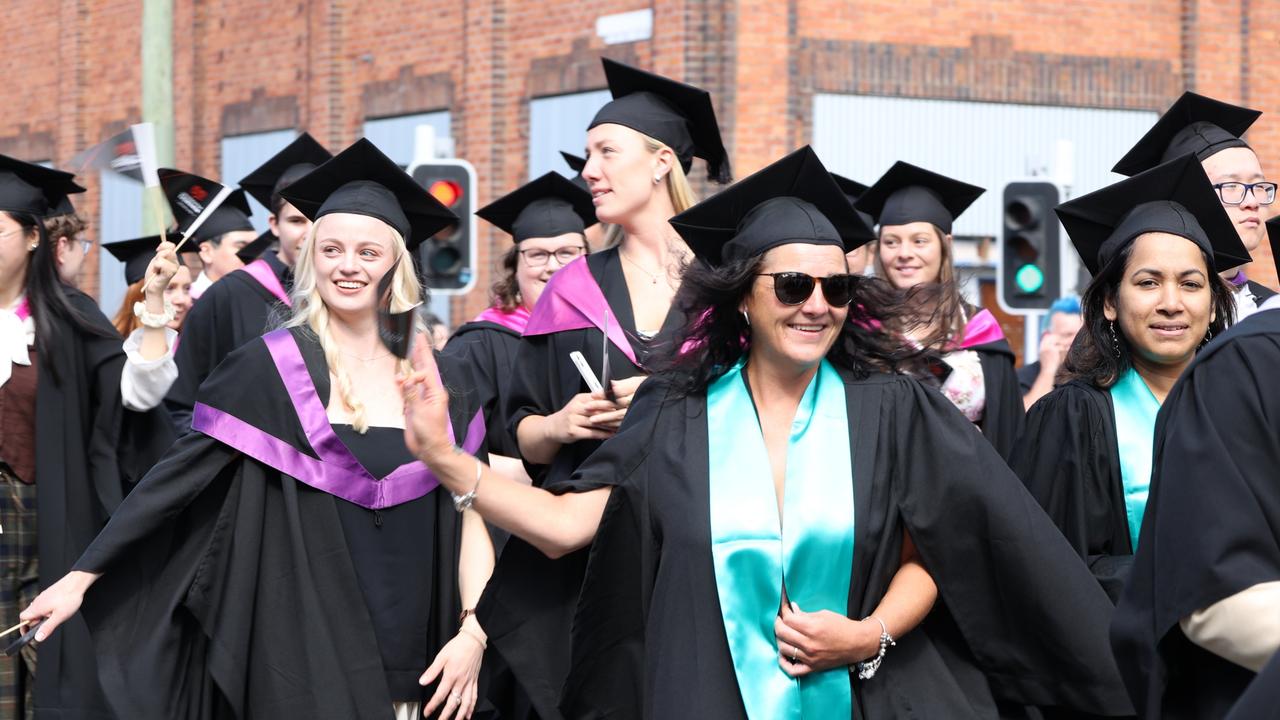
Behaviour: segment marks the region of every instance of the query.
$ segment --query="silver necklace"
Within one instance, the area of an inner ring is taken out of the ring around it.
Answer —
[[[619,255],[634,267],[638,269],[650,277],[652,285],[657,285],[658,281],[658,275],[648,270],[630,258],[619,249]]]

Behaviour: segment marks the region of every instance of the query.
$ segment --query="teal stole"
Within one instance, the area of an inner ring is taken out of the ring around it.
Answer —
[[[1113,404],[1124,498],[1132,551],[1136,553],[1139,533],[1149,491],[1156,419],[1160,408],[1160,403],[1136,371],[1130,367],[1110,389]]]
[[[745,384],[742,362],[710,385],[707,393],[711,543],[718,597],[735,672],[748,717],[754,720],[799,720],[803,718],[850,718],[852,705],[849,671],[843,666],[793,679],[781,669],[774,627],[785,586],[789,599],[805,612],[827,610],[847,616],[854,548],[854,503],[850,435],[844,381],[825,359],[804,394],[792,424],[786,459],[786,479],[781,527],[770,463],[756,409]]]

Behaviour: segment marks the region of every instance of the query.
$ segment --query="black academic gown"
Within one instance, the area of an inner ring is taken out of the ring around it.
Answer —
[[[586,548],[553,561],[521,539],[513,536],[505,547],[476,612],[493,645],[502,654],[543,720],[558,718],[557,699],[569,665],[569,636],[573,610],[586,566]],[[507,404],[508,426],[512,437],[520,421],[530,415],[549,415],[563,408],[575,394],[589,391],[568,355],[579,350],[598,375],[602,366],[602,331],[594,328],[523,337],[512,375],[511,393]],[[638,335],[620,257],[616,248],[588,255],[585,262],[609,305],[612,316],[625,331],[640,362],[680,324],[679,312],[673,309],[664,322],[663,329],[652,343],[644,343]],[[600,445],[600,441],[580,441],[562,448],[550,466],[527,466],[537,486],[564,480]],[[644,372],[611,342],[608,348],[611,376],[618,381]]]
[[[374,628],[339,513],[339,500],[199,432],[184,435],[120,506],[113,519],[76,563],[76,569],[105,573],[87,594],[82,610],[93,637],[104,687],[118,717],[142,720],[166,718],[391,718],[392,703]],[[252,341],[230,354],[204,385],[199,399],[306,453],[313,454],[283,383],[262,341]],[[438,487],[426,496],[431,509],[421,521],[434,524],[434,554],[422,561],[423,572],[431,573],[432,611],[427,645],[432,655],[455,634],[460,606],[456,576],[460,522],[446,491]],[[295,329],[306,365],[323,403],[327,404],[330,383],[321,348]],[[454,399],[449,412],[460,440],[475,410]],[[447,386],[456,374],[443,360],[441,371]]]
[[[1008,460],[1021,431],[1025,413],[1020,382],[1015,367],[1015,356],[1007,340],[1003,339],[967,348],[978,353],[983,375],[983,381],[986,401],[983,418],[978,424],[983,434],[1002,457]]]
[[[461,326],[452,334],[442,353],[470,364],[474,383],[468,390],[477,394],[478,403],[484,410],[488,433],[486,444],[489,453],[519,459],[520,453],[513,435],[509,432],[505,404],[521,337],[516,331],[490,321],[472,321]]]
[[[172,416],[178,434],[184,434],[190,427],[192,411],[200,386],[231,351],[265,332],[275,312],[280,312],[281,305],[274,295],[244,270],[236,270],[213,283],[193,306],[184,321],[175,359],[179,374],[165,399],[165,405]],[[292,286],[292,273],[273,252],[261,256],[287,290]]]
[[[1027,415],[1026,426],[1010,460],[1010,466],[1090,568],[1113,602],[1118,600],[1133,561],[1111,393],[1076,379],[1055,389],[1033,405]]]
[[[96,335],[81,331],[55,317],[36,318],[55,325],[54,352],[38,354],[35,449],[40,586],[45,588],[64,575],[101,529],[131,487],[172,441],[172,431],[162,410],[140,413],[124,410],[120,393],[121,374],[126,361],[121,339],[90,297],[70,287],[62,288],[74,307],[105,334]],[[88,630],[80,617],[74,617],[54,636],[39,646],[35,695],[36,718],[68,720],[112,718],[99,686]]]
[[[924,624],[898,638],[875,678],[861,682],[851,675],[854,718],[997,718],[997,703],[1068,707],[1104,714],[1124,714],[1130,710],[1106,642],[1106,621],[1112,606],[1083,564],[993,449],[945,397],[904,376],[876,375],[864,380],[845,379],[854,475],[855,548],[847,616],[861,619],[874,612],[899,566],[903,531],[908,531],[939,589],[939,602]],[[595,541],[573,631],[573,669],[564,690],[563,711],[568,718],[746,718],[721,616],[711,549],[706,395],[672,398],[660,379],[643,386],[620,433],[556,490],[580,491],[614,486]]]
[[[1151,487],[1131,576],[1116,611],[1111,633],[1116,659],[1141,718],[1222,718],[1256,675],[1199,647],[1184,637],[1178,622],[1192,613],[1260,583],[1280,580],[1280,486],[1275,477],[1280,464],[1280,394],[1275,391],[1276,368],[1280,368],[1280,312],[1268,309],[1246,319],[1202,349],[1163,403],[1157,422]]]
[[[1225,720],[1280,720],[1280,653],[1277,653],[1259,673],[1233,707]]]

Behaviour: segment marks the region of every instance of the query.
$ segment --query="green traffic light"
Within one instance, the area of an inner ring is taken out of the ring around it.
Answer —
[[[1033,294],[1038,292],[1043,288],[1045,279],[1044,272],[1036,265],[1030,263],[1019,268],[1015,275],[1015,282],[1020,292],[1024,294]]]

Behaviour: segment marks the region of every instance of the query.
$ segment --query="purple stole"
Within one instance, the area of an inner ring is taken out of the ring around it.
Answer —
[[[478,315],[472,322],[486,322],[493,323],[513,331],[518,335],[524,335],[531,316],[531,312],[522,305],[508,312],[496,306],[488,308]]]
[[[606,314],[612,314],[602,291],[589,270],[584,255],[552,275],[530,316],[523,335],[533,336],[593,327],[608,335],[609,340],[636,366],[640,367],[635,352],[616,318],[610,318],[610,322],[605,322]]]
[[[383,509],[424,497],[439,485],[439,480],[423,463],[416,461],[404,464],[383,478],[375,478],[358,461],[333,430],[295,339],[286,328],[266,334],[263,339],[288,392],[292,406],[316,458],[225,411],[197,402],[194,408],[192,429],[203,433],[307,485],[368,509]],[[468,427],[463,449],[472,455],[478,450],[485,435],[483,415],[478,411]],[[451,441],[456,441],[451,425],[448,430]]]
[[[261,259],[257,259],[240,268],[245,272],[287,307],[292,307],[288,294],[268,263]]]

